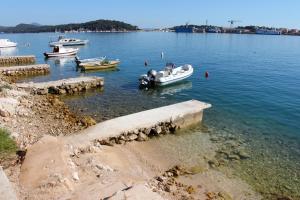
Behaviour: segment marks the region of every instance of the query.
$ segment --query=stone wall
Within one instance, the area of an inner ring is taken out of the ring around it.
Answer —
[[[39,89],[33,88],[32,91],[33,94],[44,95],[49,94],[47,93],[60,95],[67,94],[73,94],[91,89],[96,88],[100,88],[104,85],[104,81],[99,79],[93,81],[83,82],[68,84],[64,84],[56,86],[52,86],[44,88],[37,88]]]
[[[181,127],[177,125],[172,121],[167,122],[161,122],[154,126],[149,128],[145,128],[137,129],[135,130],[122,133],[120,136],[116,137],[111,137],[106,139],[94,141],[96,147],[98,142],[101,145],[105,145],[112,146],[115,144],[125,144],[126,142],[139,141],[139,142],[146,141],[151,138],[163,135],[170,134],[174,134],[176,130],[180,128]]]
[[[0,56],[0,66],[18,65],[29,64],[34,64],[36,61],[36,57],[31,55],[28,56]]]
[[[9,76],[19,76],[32,75],[43,74],[47,74],[50,72],[50,68],[49,65],[31,65],[27,66],[23,66],[5,67],[0,67],[0,72],[2,75]]]

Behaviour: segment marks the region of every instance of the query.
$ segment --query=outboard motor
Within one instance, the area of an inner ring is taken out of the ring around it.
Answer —
[[[155,78],[157,74],[157,72],[156,71],[151,69],[151,70],[148,71],[146,76],[146,74],[145,74],[141,76],[139,80],[140,82],[140,87],[144,88],[148,88],[154,86],[155,82]]]
[[[154,77],[154,79],[157,74],[158,73],[154,70],[152,69],[147,72],[148,77]]]

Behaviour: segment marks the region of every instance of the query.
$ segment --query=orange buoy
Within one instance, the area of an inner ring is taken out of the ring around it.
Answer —
[[[208,78],[209,74],[207,70],[205,73],[205,78]]]

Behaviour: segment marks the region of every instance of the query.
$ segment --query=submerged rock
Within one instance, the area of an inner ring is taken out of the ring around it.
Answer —
[[[87,116],[83,117],[83,119],[81,121],[82,124],[87,127],[92,126],[96,124],[96,122],[93,118],[89,116]]]
[[[218,167],[220,165],[218,161],[219,160],[213,159],[211,160],[209,160],[208,163],[211,167]]]
[[[229,154],[228,157],[228,159],[233,160],[240,160],[240,157],[238,155],[234,154]]]
[[[219,191],[218,196],[222,198],[222,200],[232,200],[233,199],[228,193],[224,192],[220,192]]]
[[[244,150],[241,150],[237,152],[237,155],[242,159],[246,159],[250,158],[250,155],[245,152]]]
[[[191,185],[187,187],[186,190],[189,194],[192,194],[196,192],[196,189]]]

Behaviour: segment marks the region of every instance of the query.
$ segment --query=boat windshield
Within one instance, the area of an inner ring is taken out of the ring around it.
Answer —
[[[62,35],[61,34],[58,38],[58,40],[64,39],[64,36]]]
[[[169,68],[175,68],[177,66],[173,63],[167,63],[166,65],[166,69],[167,68],[171,67]]]
[[[59,51],[59,47],[57,46],[56,45],[53,49],[53,53],[58,53]]]

